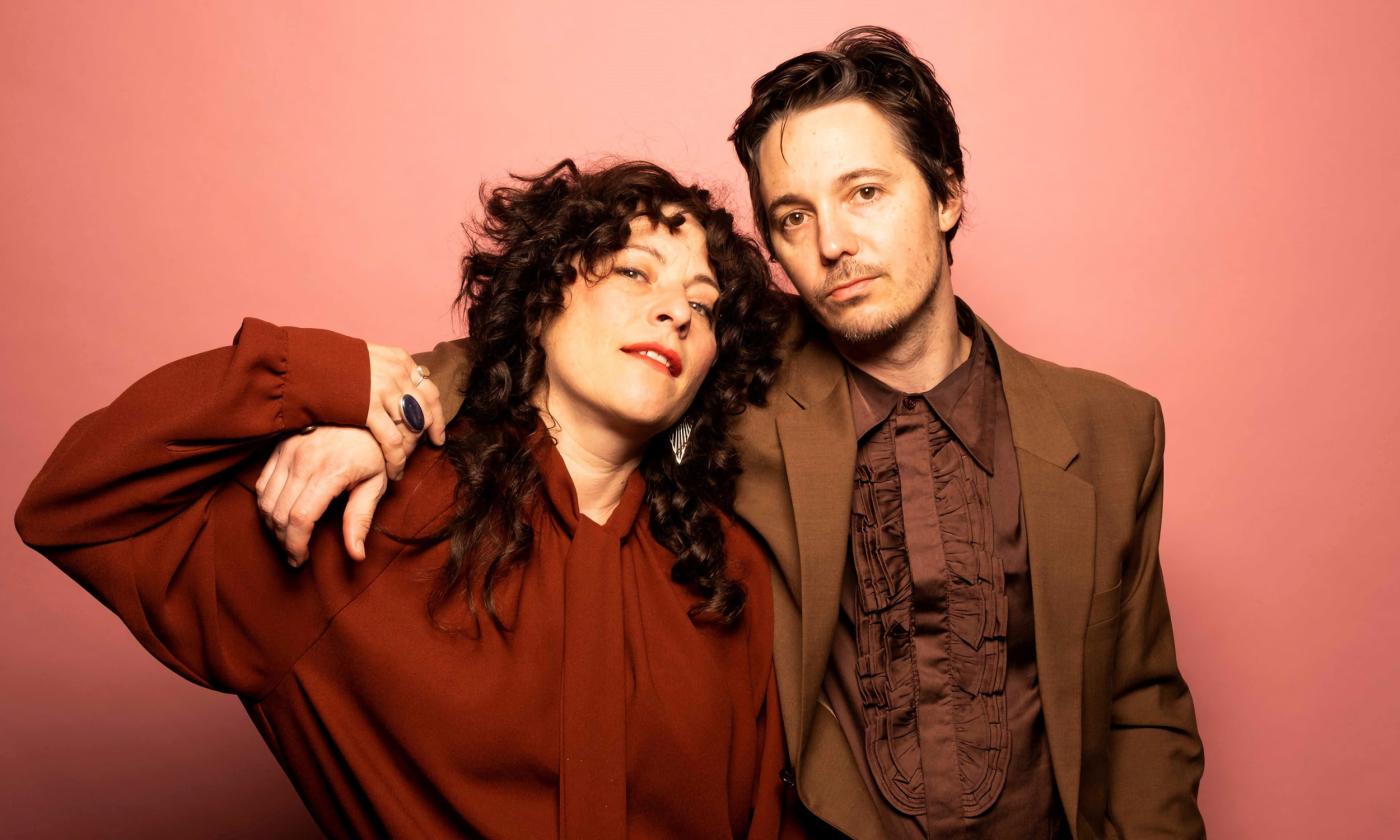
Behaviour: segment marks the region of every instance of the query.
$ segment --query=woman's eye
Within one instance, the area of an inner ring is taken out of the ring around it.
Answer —
[[[713,319],[713,308],[705,303],[698,301],[691,301],[690,304],[691,308],[708,319]]]
[[[877,196],[879,191],[877,187],[873,186],[865,186],[858,189],[856,192],[857,197],[864,201],[871,201]]]
[[[644,281],[648,279],[645,273],[639,270],[633,268],[620,266],[614,268],[614,272],[630,279]]]

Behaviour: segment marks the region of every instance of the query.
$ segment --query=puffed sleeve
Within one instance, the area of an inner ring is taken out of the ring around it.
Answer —
[[[342,595],[312,574],[299,575],[282,563],[280,549],[262,525],[250,484],[278,436],[314,424],[363,425],[368,410],[369,364],[365,342],[322,330],[282,328],[249,317],[229,346],[182,359],[141,378],[110,405],[81,419],[66,434],[27,491],[14,518],[19,535],[112,609],[151,653],[176,672],[201,685],[249,696],[263,693],[328,621]]]

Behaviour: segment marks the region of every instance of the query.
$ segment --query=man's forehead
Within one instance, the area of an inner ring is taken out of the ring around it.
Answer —
[[[899,144],[897,135],[883,115],[863,100],[848,100],[794,113],[774,122],[760,142],[757,158],[760,187],[766,202],[785,192],[803,192],[840,186],[852,173],[893,172],[912,164]]]

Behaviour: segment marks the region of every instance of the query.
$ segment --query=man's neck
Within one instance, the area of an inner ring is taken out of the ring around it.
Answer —
[[[893,389],[906,393],[921,393],[931,390],[968,358],[971,350],[971,339],[958,329],[956,303],[950,283],[946,276],[923,310],[901,329],[887,339],[858,345],[844,342],[833,334],[832,339],[839,353],[852,365]]]

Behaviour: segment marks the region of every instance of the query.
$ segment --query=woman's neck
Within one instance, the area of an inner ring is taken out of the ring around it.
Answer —
[[[605,524],[620,502],[629,477],[640,464],[645,445],[598,424],[555,406],[553,412],[544,404],[548,400],[538,400],[536,404],[546,429],[556,440],[557,449],[573,483],[580,513],[599,524]]]

